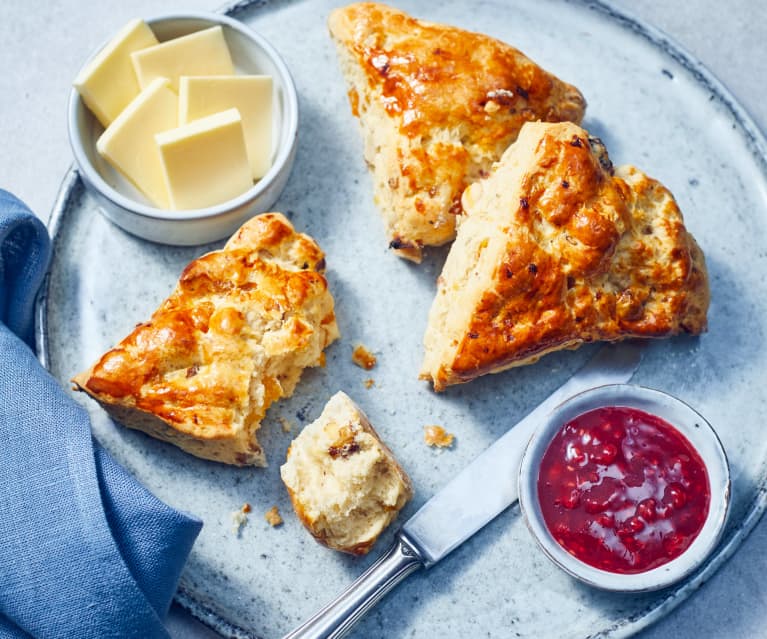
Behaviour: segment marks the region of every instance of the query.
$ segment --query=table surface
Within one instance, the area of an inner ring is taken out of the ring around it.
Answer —
[[[60,183],[71,161],[66,128],[66,103],[71,80],[90,51],[130,18],[189,10],[214,10],[212,0],[133,0],[129,3],[116,0],[51,0],[33,5],[12,0],[0,0],[0,41],[4,43],[0,93],[0,138],[3,150],[0,154],[0,186],[22,198],[43,219],[47,219]],[[691,0],[683,4],[658,0],[611,0],[614,5],[626,10],[667,32],[718,76],[749,111],[764,132],[767,127],[767,4],[744,0]],[[639,635],[640,639],[670,639],[767,638],[767,543],[767,517],[756,528],[738,552],[706,585],[667,617]],[[172,608],[168,624],[172,636],[177,639],[212,639],[216,636],[176,607]]]

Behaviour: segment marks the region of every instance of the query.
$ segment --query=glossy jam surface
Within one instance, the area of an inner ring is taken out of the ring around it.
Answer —
[[[664,420],[637,409],[618,407],[607,407],[589,411],[567,423],[556,435],[543,456],[538,476],[538,495],[545,523],[557,542],[576,558],[592,566],[615,573],[630,574],[643,572],[667,563],[687,549],[701,530],[708,514],[710,498],[710,484],[703,461],[684,436]]]

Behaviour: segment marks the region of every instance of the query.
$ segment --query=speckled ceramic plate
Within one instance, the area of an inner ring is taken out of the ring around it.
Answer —
[[[767,456],[765,386],[767,366],[767,187],[764,138],[729,93],[696,61],[656,31],[595,2],[505,0],[422,2],[401,0],[402,7],[416,15],[484,32],[516,45],[549,70],[578,86],[589,100],[586,128],[604,139],[615,163],[633,163],[670,186],[707,257],[712,289],[709,333],[698,339],[682,338],[654,343],[634,381],[678,395],[705,415],[720,433],[733,467],[732,513],[723,541],[709,563],[682,586],[650,594],[622,596],[591,590],[559,571],[539,552],[514,506],[434,569],[414,575],[376,608],[356,629],[356,637],[622,637],[632,633],[669,611],[705,580],[734,551],[765,508]],[[295,170],[275,209],[286,212],[298,228],[315,236],[327,252],[328,275],[343,339],[329,348],[327,368],[307,372],[294,397],[271,409],[260,436],[271,461],[268,469],[237,469],[197,460],[170,446],[112,424],[94,403],[79,397],[91,412],[97,437],[129,470],[169,504],[197,513],[206,523],[187,565],[178,598],[192,613],[227,636],[277,637],[290,629],[360,574],[392,539],[390,530],[369,557],[357,560],[316,546],[294,517],[277,471],[292,437],[300,426],[315,418],[330,395],[342,388],[361,404],[412,476],[417,495],[401,516],[406,518],[475,456],[569,376],[593,352],[590,348],[548,356],[535,365],[488,377],[436,396],[418,377],[422,333],[445,250],[432,251],[420,267],[402,261],[387,252],[382,223],[372,203],[372,183],[362,161],[362,146],[325,24],[332,0],[281,2],[241,2],[229,11],[267,37],[281,52],[295,76],[300,98],[300,141]],[[63,384],[151,313],[169,291],[184,265],[204,249],[163,247],[130,237],[104,219],[74,173],[66,178],[51,221],[56,247],[47,293],[40,306],[40,340],[46,364]],[[422,426],[440,423],[457,436],[455,449],[439,453],[422,443]],[[378,352],[380,364],[370,374],[351,365],[351,348],[359,340]],[[239,536],[232,532],[231,512],[249,501],[254,512]],[[275,503],[285,515],[285,526],[272,530],[261,515]],[[293,434],[284,433],[277,418],[283,416],[294,424]],[[362,382],[372,375],[376,385],[368,391]]]

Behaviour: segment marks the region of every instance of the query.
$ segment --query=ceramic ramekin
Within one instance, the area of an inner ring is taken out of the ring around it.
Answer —
[[[234,19],[214,13],[190,13],[168,15],[146,20],[160,42],[221,24],[237,72],[245,74],[266,74],[272,76],[274,91],[274,130],[271,168],[266,175],[240,196],[218,205],[195,210],[171,211],[155,208],[126,180],[99,156],[95,145],[103,129],[84,104],[76,90],[71,91],[68,107],[69,138],[76,163],[83,181],[96,198],[104,215],[129,233],[148,240],[171,245],[195,245],[214,241],[230,236],[247,218],[270,209],[284,189],[293,165],[297,143],[298,117],[298,103],[295,86],[289,70],[278,53],[265,39]],[[89,61],[102,49],[106,42],[90,56]]]
[[[593,389],[576,395],[559,405],[539,428],[528,444],[521,466],[519,478],[519,499],[528,527],[545,553],[554,563],[574,577],[588,584],[605,590],[627,592],[640,592],[660,589],[684,578],[701,565],[720,539],[729,507],[730,487],[729,465],[722,445],[711,425],[698,413],[682,401],[663,392],[633,385],[610,385]],[[634,408],[659,417],[677,429],[697,451],[707,470],[710,484],[710,500],[709,511],[700,533],[683,553],[667,563],[647,571],[633,574],[619,574],[592,567],[573,556],[555,540],[545,523],[538,498],[538,482],[541,460],[553,438],[566,423],[585,413],[598,408],[613,406]]]

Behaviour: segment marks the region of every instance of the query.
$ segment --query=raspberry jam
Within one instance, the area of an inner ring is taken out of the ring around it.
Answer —
[[[710,496],[710,483],[703,461],[684,436],[661,418],[636,409],[621,407],[605,407],[586,412],[564,425],[549,445],[542,459],[537,484],[539,501],[546,526],[559,544],[576,558],[594,567],[615,573],[632,574],[643,572],[667,563],[687,549],[700,532],[708,515]]]

